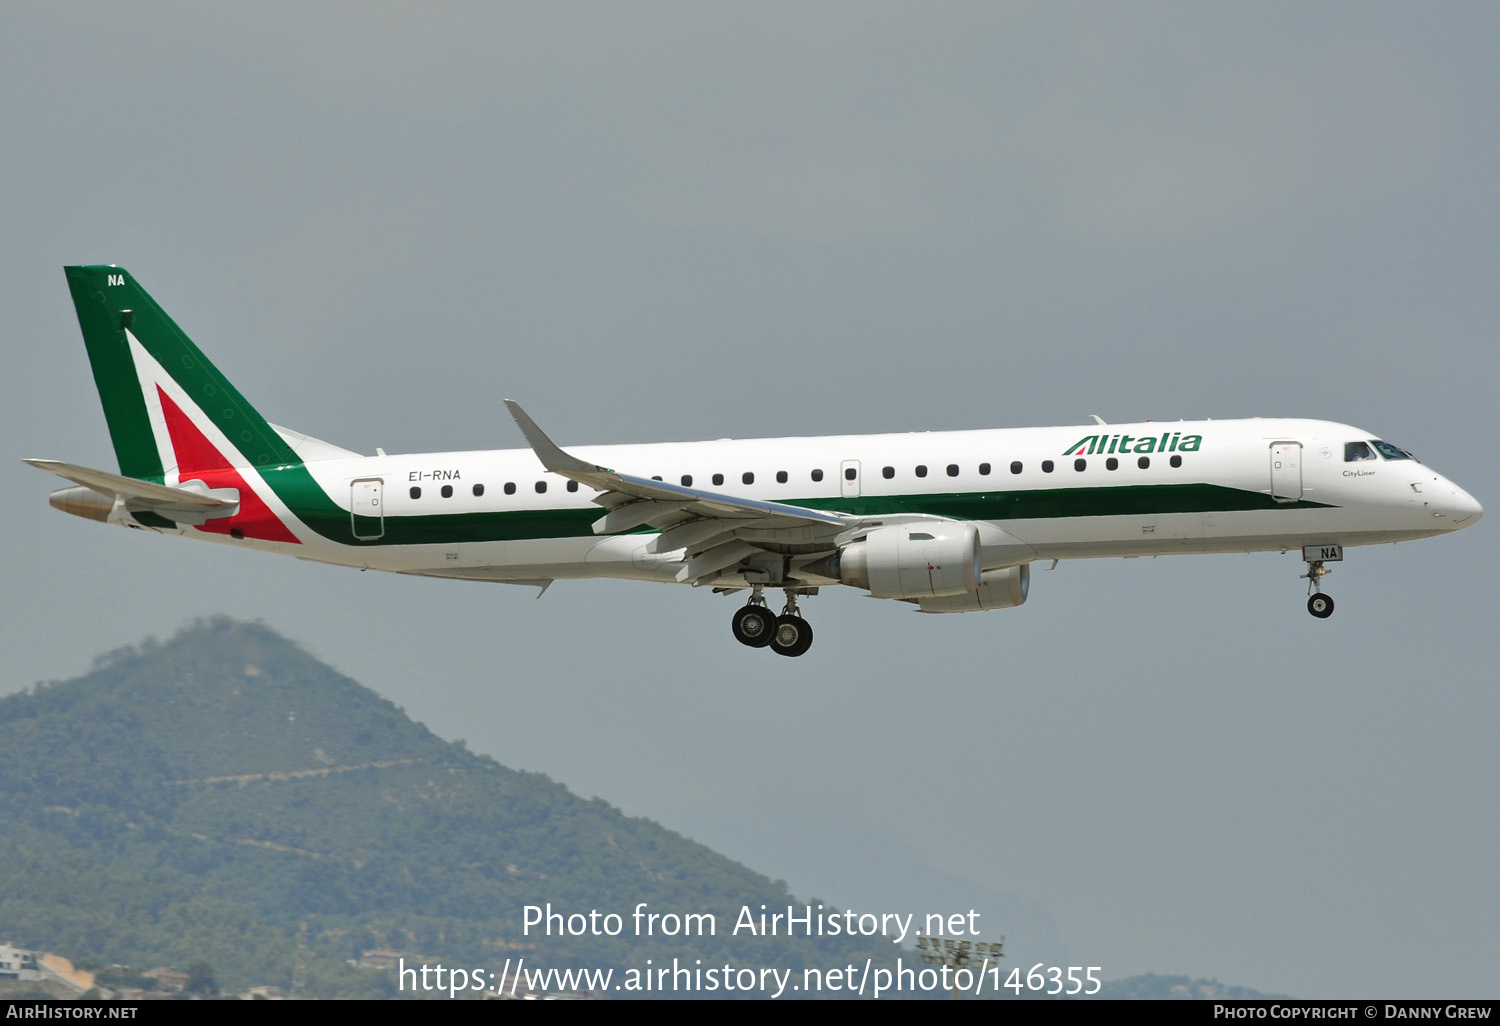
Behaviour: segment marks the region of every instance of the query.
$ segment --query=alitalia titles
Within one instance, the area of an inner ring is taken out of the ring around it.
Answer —
[[[1159,436],[1132,436],[1128,434],[1098,434],[1085,436],[1065,449],[1063,455],[1071,456],[1163,452],[1194,452],[1199,450],[1203,437],[1197,434],[1183,435],[1179,432],[1164,432]]]

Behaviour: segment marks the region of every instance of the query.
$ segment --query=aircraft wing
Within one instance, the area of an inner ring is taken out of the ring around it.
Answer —
[[[662,532],[649,546],[652,552],[685,551],[686,562],[678,580],[701,582],[736,564],[759,548],[755,537],[769,531],[792,532],[799,543],[836,548],[836,538],[862,523],[863,518],[793,505],[726,495],[630,475],[576,458],[557,446],[514,400],[504,402],[545,469],[599,491],[594,500],[608,511],[592,525],[595,534],[613,534],[649,526]]]

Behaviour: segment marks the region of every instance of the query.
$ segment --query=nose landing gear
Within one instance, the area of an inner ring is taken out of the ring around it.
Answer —
[[[732,630],[736,639],[746,646],[755,648],[768,647],[779,655],[794,657],[802,655],[810,649],[813,639],[813,632],[809,623],[799,615],[795,592],[789,589],[786,593],[787,601],[781,616],[773,616],[763,597],[761,587],[756,585],[749,603],[735,612],[732,619]]]
[[[1321,592],[1322,578],[1333,571],[1326,569],[1322,560],[1308,560],[1308,572],[1300,577],[1309,580],[1309,595],[1307,607],[1310,614],[1318,618],[1327,618],[1332,615],[1334,608],[1333,598]]]

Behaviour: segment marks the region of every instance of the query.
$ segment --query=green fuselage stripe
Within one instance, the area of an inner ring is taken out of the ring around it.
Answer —
[[[959,519],[993,521],[1295,509],[1330,508],[1325,504],[1307,501],[1279,502],[1266,494],[1210,484],[1196,483],[859,497],[843,498],[779,499],[786,504],[863,516],[920,513]],[[383,534],[377,539],[355,538],[350,511],[333,503],[303,466],[261,469],[261,473],[284,503],[306,524],[324,538],[347,545],[446,544],[594,536],[591,526],[604,512],[601,508],[531,509],[393,516],[383,518]],[[435,496],[424,502],[439,510],[445,500]],[[362,517],[361,534],[368,532],[375,519]]]

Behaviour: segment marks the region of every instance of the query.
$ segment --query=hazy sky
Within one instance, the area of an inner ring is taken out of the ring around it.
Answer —
[[[0,691],[80,673],[96,653],[216,612],[265,621],[450,738],[662,822],[809,894],[867,911],[980,909],[1015,952],[1103,967],[1105,977],[1178,972],[1299,996],[1496,996],[1500,943],[1494,524],[1397,547],[1350,550],[1327,585],[1339,608],[1327,622],[1308,617],[1295,555],[1072,562],[1034,576],[1029,603],[1012,611],[937,618],[843,588],[805,602],[818,644],[798,661],[741,648],[728,634],[736,598],[619,582],[560,583],[548,591],[359,573],[91,525],[46,506],[56,481],[19,463],[28,456],[116,466],[60,266],[77,261],[124,264],[269,419],[367,453],[520,446],[500,399],[515,397],[563,444],[1203,417],[1305,415],[1355,423],[1412,451],[1495,508],[1494,410],[1500,9],[1493,4],[925,4],[167,5],[8,3],[0,17],[0,270],[7,313],[0,499],[6,520]]]

